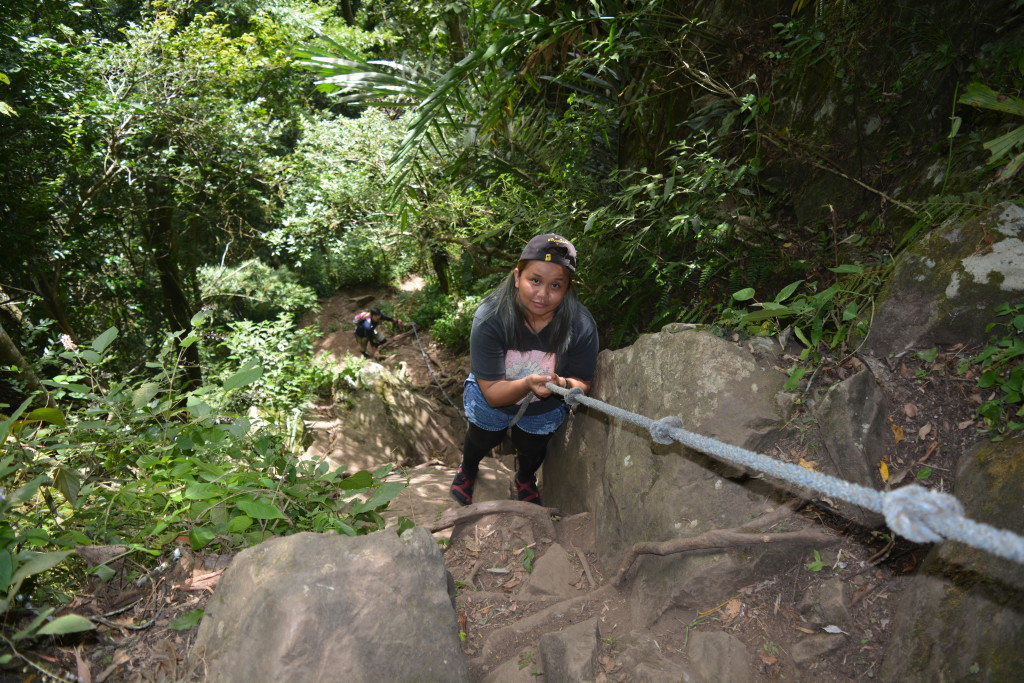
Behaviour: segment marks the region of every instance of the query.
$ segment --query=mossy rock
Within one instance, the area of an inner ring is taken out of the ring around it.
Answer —
[[[867,341],[867,348],[880,357],[915,348],[928,348],[943,344],[980,344],[987,341],[986,326],[997,319],[996,308],[1003,303],[1020,301],[1024,296],[1024,208],[1005,202],[986,214],[958,224],[936,229],[898,259],[892,279],[881,296],[877,314]]]
[[[1024,565],[957,542],[945,542],[933,547],[900,603],[893,626],[893,636],[879,674],[879,680],[921,681],[1002,681],[1019,680],[1024,663]],[[1024,440],[1018,438],[999,442],[983,442],[963,459],[954,494],[964,505],[968,518],[1024,535]]]

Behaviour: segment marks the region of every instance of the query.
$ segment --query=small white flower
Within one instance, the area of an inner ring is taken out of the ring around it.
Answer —
[[[66,334],[62,334],[60,337],[60,341],[66,350],[70,351],[74,351],[78,349],[78,347],[70,336]]]

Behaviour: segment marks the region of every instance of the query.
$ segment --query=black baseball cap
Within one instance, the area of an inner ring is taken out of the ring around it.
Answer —
[[[519,259],[521,261],[537,260],[555,263],[566,267],[572,274],[576,270],[576,250],[572,243],[563,237],[552,233],[534,236],[525,247]]]

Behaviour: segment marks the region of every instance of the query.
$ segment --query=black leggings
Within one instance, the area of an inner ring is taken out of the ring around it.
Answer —
[[[552,434],[537,435],[528,433],[514,426],[511,430],[511,437],[517,452],[517,478],[521,481],[532,481],[545,458],[547,446]],[[468,476],[475,476],[481,460],[503,441],[506,431],[488,431],[470,423],[465,436],[463,458],[463,471]]]

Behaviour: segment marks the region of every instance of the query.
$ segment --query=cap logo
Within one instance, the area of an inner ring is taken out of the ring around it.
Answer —
[[[551,254],[549,253],[547,254],[545,254],[545,256],[544,260],[547,261],[551,261]]]

